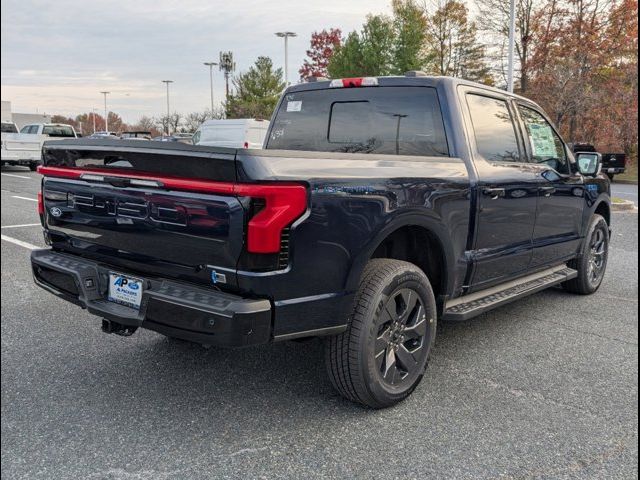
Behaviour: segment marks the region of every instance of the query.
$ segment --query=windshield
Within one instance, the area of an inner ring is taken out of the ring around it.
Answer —
[[[12,123],[7,123],[3,122],[1,125],[1,132],[4,133],[18,133],[18,131],[16,125]]]
[[[42,133],[51,137],[70,137],[75,138],[75,134],[71,126],[57,125],[44,125]]]
[[[287,94],[280,106],[267,142],[266,148],[316,151],[434,156],[449,156],[440,107],[435,89],[428,87],[371,87],[367,88],[346,88],[304,91]]]

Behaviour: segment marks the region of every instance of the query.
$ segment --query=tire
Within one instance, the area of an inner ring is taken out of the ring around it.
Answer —
[[[613,181],[614,179],[614,174],[612,173],[606,173],[606,174],[610,181]]]
[[[437,319],[436,303],[430,283],[424,272],[411,263],[388,259],[373,259],[366,265],[354,303],[347,330],[343,333],[328,338],[325,343],[325,359],[330,380],[337,391],[350,400],[372,408],[383,408],[392,406],[408,397],[420,382],[426,369],[430,352],[435,339]]]
[[[36,163],[30,163],[29,166],[29,170],[31,171],[35,171],[37,170],[38,164]]]
[[[569,263],[569,267],[578,271],[578,277],[562,284],[568,292],[584,295],[592,294],[598,290],[603,280],[606,269],[608,258],[609,240],[609,228],[607,223],[603,217],[598,214],[594,214],[591,219],[586,237],[582,247],[580,256]]]

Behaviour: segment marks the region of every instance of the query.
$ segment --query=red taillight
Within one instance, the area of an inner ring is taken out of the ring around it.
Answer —
[[[265,200],[265,207],[249,220],[247,235],[247,251],[253,253],[276,253],[280,251],[281,234],[284,228],[290,225],[306,211],[307,205],[307,194],[304,185],[292,184],[253,185],[247,184],[236,184],[235,193],[240,196],[247,196],[253,198],[259,198]]]
[[[108,181],[108,177],[125,178],[132,181],[142,181],[155,182],[157,187],[174,190],[231,195],[263,199],[265,204],[263,208],[249,220],[247,235],[247,251],[251,253],[260,253],[267,254],[279,252],[282,231],[302,215],[307,210],[307,191],[304,185],[293,183],[245,184],[186,179],[178,177],[160,176],[120,170],[80,169],[41,166],[37,171],[45,176],[96,181]],[[38,197],[38,209],[44,213],[44,207],[41,202],[41,193]]]
[[[37,210],[38,214],[42,217],[44,214],[44,205],[42,192],[40,190],[37,195]]]
[[[247,149],[249,148],[249,144],[248,142],[244,142],[244,148]]]

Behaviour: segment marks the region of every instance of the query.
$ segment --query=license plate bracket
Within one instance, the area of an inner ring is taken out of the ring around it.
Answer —
[[[127,275],[114,272],[109,272],[109,286],[107,299],[112,302],[127,306],[136,309],[140,309],[143,290],[143,280]]]

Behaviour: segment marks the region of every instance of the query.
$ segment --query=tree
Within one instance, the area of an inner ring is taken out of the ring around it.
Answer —
[[[209,108],[203,112],[192,112],[184,116],[183,124],[185,129],[189,132],[195,132],[200,126],[203,123],[207,120],[214,119],[220,119],[224,118],[224,110],[216,110],[212,112]]]
[[[234,77],[233,82],[235,92],[230,96],[226,106],[226,118],[270,118],[281,93],[285,87],[282,68],[274,69],[272,59],[262,56],[256,60],[254,65],[246,72]]]
[[[341,30],[336,28],[332,28],[328,31],[325,29],[319,32],[313,32],[311,36],[311,42],[310,49],[306,52],[308,59],[305,59],[303,64],[299,71],[300,76],[303,80],[312,77],[327,77],[328,73],[327,68],[330,60],[334,52],[341,44]]]
[[[427,62],[427,56],[425,48],[427,25],[427,20],[423,9],[417,6],[413,0],[393,0],[392,4],[393,10],[393,26],[394,30],[393,53],[393,73],[398,74],[402,74],[411,70],[421,70]]]
[[[535,52],[529,65],[530,81],[530,95],[545,107],[570,142],[587,140],[594,133],[589,131],[590,117],[595,116],[601,124],[598,128],[604,130],[606,122],[614,122],[610,113],[605,117],[605,105],[609,105],[609,112],[618,111],[628,105],[637,105],[637,74],[631,74],[630,82],[625,82],[619,74],[630,64],[635,64],[633,68],[637,70],[637,54],[632,53],[634,41],[637,53],[637,3],[624,1],[622,10],[615,7],[619,4],[613,0],[553,0],[541,10],[537,29],[534,33],[536,40]],[[628,14],[635,15],[636,28],[626,26],[634,20]],[[632,99],[635,87],[636,101]],[[621,17],[626,19],[622,22],[617,21]]]
[[[468,8],[458,0],[438,0],[434,5],[436,10],[429,16],[427,26],[427,38],[431,62],[428,67],[429,72],[438,75],[457,77],[489,84],[493,83],[488,66],[485,62],[485,50],[483,45],[477,41],[477,25],[468,19]]]
[[[516,0],[516,33],[515,37],[516,71],[519,76],[517,91],[523,95],[528,91],[529,71],[529,64],[534,46],[533,35],[540,10],[543,4],[543,0]],[[507,72],[507,50],[506,46],[508,42],[510,15],[510,2],[503,0],[476,0],[479,11],[478,22],[484,32],[497,37],[497,41],[492,44],[499,74],[506,84]]]
[[[159,127],[163,134],[165,134],[169,131],[172,133],[179,131],[179,127],[182,119],[182,115],[178,112],[174,112],[168,116],[166,114],[159,117],[155,119],[157,127]]]
[[[358,76],[378,76],[389,75],[393,70],[393,63],[394,28],[392,18],[380,15],[375,16],[369,16],[360,33],[354,31],[349,34],[343,45],[337,48],[328,65],[328,73],[333,78],[340,78]]]

